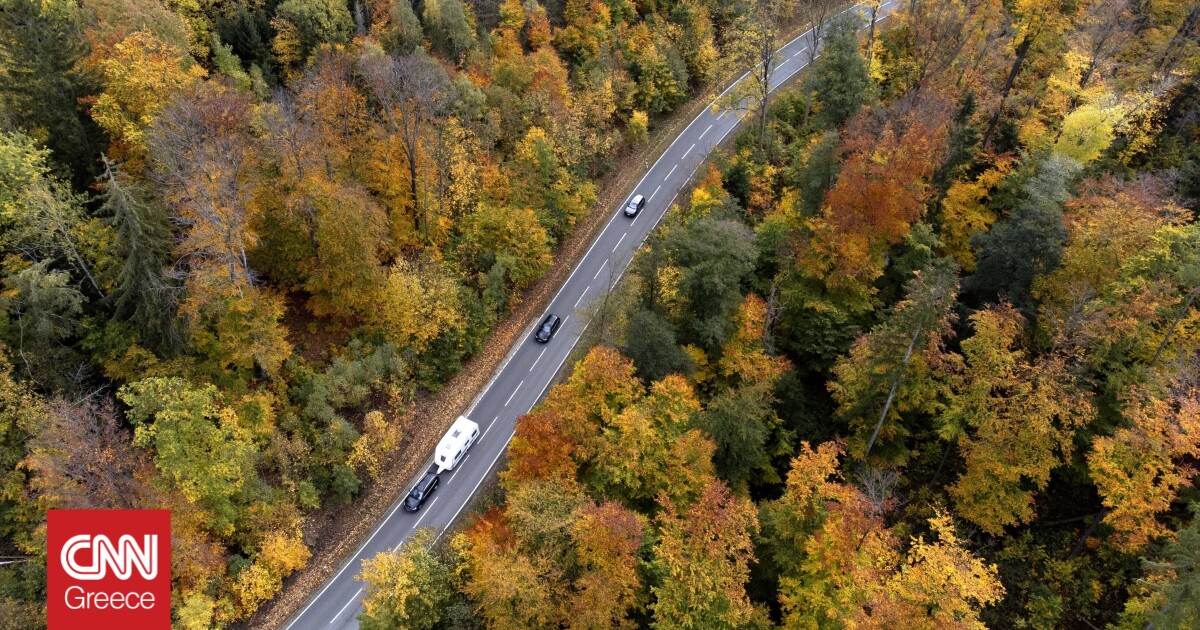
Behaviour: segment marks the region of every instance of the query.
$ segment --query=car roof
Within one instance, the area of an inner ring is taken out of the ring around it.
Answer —
[[[639,194],[637,195],[636,195],[630,200],[630,204],[636,203],[640,202],[643,198],[643,196]]]
[[[433,478],[437,477],[437,474],[431,471],[427,471],[418,483],[418,486],[423,486],[429,483]]]
[[[559,319],[557,315],[553,314],[548,314],[546,318],[543,321],[543,323],[551,323],[558,320]]]

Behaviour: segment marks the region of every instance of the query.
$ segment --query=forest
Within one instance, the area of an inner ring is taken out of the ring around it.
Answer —
[[[363,564],[364,628],[1200,628],[1200,309],[1200,6],[1186,0],[902,0],[886,22],[857,21],[832,0],[353,0],[0,0],[0,611],[0,629],[45,627],[47,509],[171,509],[173,626],[190,630],[246,626],[313,557],[304,526],[360,497],[410,436],[418,398],[445,385],[554,264],[557,249],[596,209],[600,182],[677,111],[719,89],[809,23],[825,27],[826,43],[801,80],[772,95],[758,72],[718,108],[748,102],[742,128],[669,213],[619,284],[589,314],[588,347],[540,405],[520,420],[498,486],[453,537],[435,542],[431,533]]]
[[[489,332],[550,267],[556,246],[594,204],[597,179],[613,169],[617,157],[646,142],[651,125],[715,79],[719,69],[716,32],[742,23],[743,8],[691,1],[654,6],[574,0],[551,7],[517,0],[473,6],[458,0],[344,2],[340,0],[0,0],[0,379],[0,533],[5,561],[0,568],[0,627],[45,627],[45,514],[48,509],[169,508],[173,515],[172,601],[177,628],[214,628],[243,623],[312,557],[303,529],[314,513],[336,513],[377,480],[410,433],[416,394],[436,390],[481,348]]]
[[[824,51],[803,81],[773,98],[763,125],[747,125],[661,225],[619,286],[590,314],[590,349],[535,410],[520,419],[496,496],[447,544],[429,538],[364,563],[365,628],[1037,628],[1197,628],[1200,622],[1200,495],[1193,486],[1200,449],[1200,389],[1195,298],[1200,291],[1198,40],[1200,7],[1164,2],[946,2],[911,2],[881,31],[843,19],[830,24]]]

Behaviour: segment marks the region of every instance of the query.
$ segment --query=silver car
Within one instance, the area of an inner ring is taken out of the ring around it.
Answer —
[[[624,208],[624,214],[628,217],[635,217],[642,209],[646,202],[645,198],[640,194],[633,197]]]

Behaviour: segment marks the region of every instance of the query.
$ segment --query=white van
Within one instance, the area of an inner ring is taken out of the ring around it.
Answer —
[[[462,459],[470,447],[479,436],[479,426],[464,416],[459,416],[438,444],[435,451],[435,462],[439,473],[448,470],[452,470]]]

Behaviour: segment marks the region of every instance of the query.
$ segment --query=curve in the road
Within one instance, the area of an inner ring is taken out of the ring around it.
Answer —
[[[741,121],[735,112],[715,113],[711,105],[688,124],[648,171],[630,194],[644,194],[648,203],[632,220],[621,213],[622,203],[549,304],[546,312],[558,314],[564,320],[555,338],[545,345],[532,341],[532,329],[542,318],[537,319],[514,345],[489,382],[477,396],[466,415],[481,426],[483,434],[453,471],[443,473],[441,486],[417,514],[400,511],[401,497],[356,552],[284,628],[288,630],[338,630],[357,627],[357,616],[361,609],[362,586],[356,578],[361,561],[385,550],[400,547],[419,526],[433,527],[442,536],[467,506],[485,479],[489,477],[513,436],[516,418],[530,410],[542,397],[578,341],[586,324],[577,313],[587,299],[601,295],[617,283],[633,256],[708,155]],[[771,89],[788,81],[806,65],[807,31],[779,49]],[[881,6],[876,21],[886,19],[897,0],[892,0]]]

